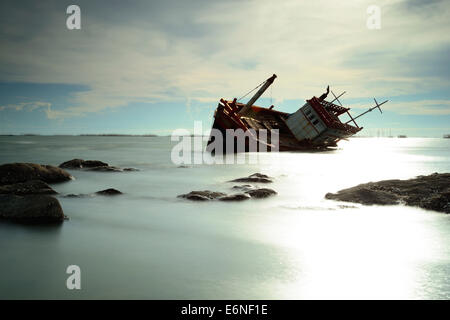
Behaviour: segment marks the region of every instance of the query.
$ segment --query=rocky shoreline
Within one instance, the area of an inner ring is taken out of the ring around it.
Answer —
[[[110,172],[139,171],[133,168],[119,168],[97,160],[74,159],[60,164],[59,167],[29,163],[13,163],[0,165],[0,219],[21,223],[60,223],[67,219],[57,198],[58,193],[48,184],[66,182],[75,178],[64,169]],[[372,182],[341,190],[336,193],[329,193],[325,194],[325,199],[357,203],[368,205],[388,205],[403,204],[446,213],[450,213],[450,173],[435,173],[430,175],[407,180],[387,180],[376,182]],[[227,182],[252,183],[235,185],[229,188],[231,192],[220,192],[207,190],[190,192],[178,195],[178,198],[194,201],[212,201],[235,202],[272,197],[278,194],[275,190],[258,185],[266,185],[273,182],[273,178],[261,173],[255,173],[247,177],[238,178]],[[121,196],[123,192],[110,188],[88,194],[68,194],[59,196],[74,198],[81,198],[99,196]]]
[[[116,172],[129,171],[137,171],[137,169],[131,168],[122,168],[111,166],[104,162],[96,160],[90,160],[74,159],[63,163],[57,167],[49,165],[43,165],[31,163],[12,163],[0,165],[0,219],[25,224],[39,224],[60,223],[69,218],[64,213],[60,203],[54,196],[58,194],[49,184],[66,182],[74,179],[74,177],[63,169],[84,169],[94,171]],[[123,193],[118,190],[110,188],[95,192],[93,195],[108,196],[115,196]],[[83,194],[84,195],[65,195],[68,197],[77,197],[92,196]]]
[[[449,214],[450,212],[450,173],[434,173],[427,176],[419,176],[415,178],[407,180],[385,180],[377,182],[370,182],[365,184],[361,184],[354,187],[341,190],[336,193],[327,193],[325,196],[326,199],[357,203],[368,205],[389,205],[404,204],[408,206],[413,206]]]

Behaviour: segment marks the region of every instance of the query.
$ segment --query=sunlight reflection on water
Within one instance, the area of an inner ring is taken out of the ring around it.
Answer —
[[[170,138],[115,137],[28,137],[32,143],[23,145],[17,137],[0,137],[0,162],[28,161],[55,165],[72,158],[96,159],[124,167],[137,167],[142,171],[117,174],[71,171],[77,180],[52,186],[60,193],[89,193],[111,187],[119,189],[126,194],[113,198],[98,197],[74,199],[58,197],[70,220],[58,228],[32,228],[0,223],[0,247],[3,253],[0,259],[0,298],[119,298],[232,299],[365,298],[450,298],[450,216],[402,206],[362,206],[325,200],[324,195],[356,184],[385,179],[410,178],[416,175],[450,171],[450,139],[371,139],[359,138],[341,142],[338,150],[326,152],[267,153],[258,155],[258,164],[230,165],[196,165],[180,169],[170,162]],[[194,203],[176,198],[177,194],[206,189],[231,193],[234,184],[226,181],[260,171],[274,177],[274,183],[267,186],[279,192],[275,198],[238,203]],[[79,264],[83,273],[84,289],[77,293],[65,289],[65,269],[68,264]]]

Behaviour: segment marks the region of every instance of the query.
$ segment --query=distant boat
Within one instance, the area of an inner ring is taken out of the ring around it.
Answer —
[[[398,135],[398,138],[407,138],[407,136],[405,135]]]
[[[443,137],[443,138],[450,139],[450,134],[445,134]]]

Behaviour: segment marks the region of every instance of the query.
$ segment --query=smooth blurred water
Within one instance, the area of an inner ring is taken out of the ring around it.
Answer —
[[[62,195],[72,193],[90,193],[110,187],[119,189],[126,194],[114,197],[67,198],[58,196],[65,213],[71,218],[60,226],[24,226],[0,222],[0,298],[46,298],[244,299],[363,298],[450,299],[450,215],[401,206],[363,206],[324,200],[324,194],[361,183],[392,178],[407,178],[435,172],[450,172],[450,139],[356,138],[340,142],[338,150],[328,152],[266,153],[257,155],[259,163],[234,165],[197,165],[181,168],[171,162],[170,154],[173,144],[168,137],[42,137],[38,136],[4,137],[0,139],[0,163],[27,162],[56,165],[73,158],[101,160],[117,166],[139,168],[140,172],[107,173],[70,170],[77,180],[51,186]],[[232,191],[231,179],[259,172],[275,177],[270,187],[279,193],[272,198],[233,203],[213,202],[189,202],[175,196],[194,190]],[[66,289],[66,267],[73,264],[80,266],[82,290]]]

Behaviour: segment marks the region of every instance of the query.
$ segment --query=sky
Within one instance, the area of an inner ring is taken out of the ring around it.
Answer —
[[[379,101],[390,100],[383,107],[383,114],[374,111],[360,119],[359,124],[365,128],[361,133],[367,135],[398,135],[439,137],[450,132],[450,1],[424,0],[270,1],[262,0],[216,1],[212,0],[110,1],[2,1],[0,5],[0,134],[85,134],[108,133],[131,134],[169,134],[180,127],[193,131],[194,121],[203,121],[204,131],[211,127],[214,110],[220,98],[230,99],[241,96],[275,73],[278,77],[272,86],[256,104],[263,106],[274,104],[276,109],[293,113],[309,98],[321,95],[328,84],[336,94],[347,91],[340,101],[355,115],[372,106],[374,97]],[[69,30],[65,24],[69,16],[65,11],[73,3],[81,8],[81,29]],[[380,7],[380,29],[369,29],[367,23],[373,12],[367,9],[372,5]]]

